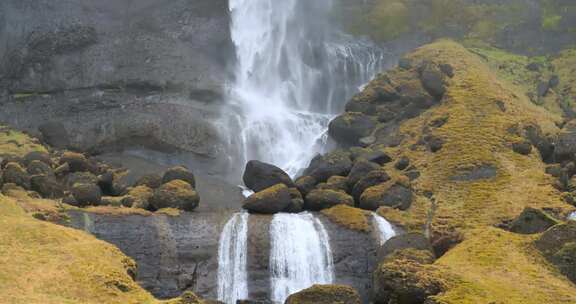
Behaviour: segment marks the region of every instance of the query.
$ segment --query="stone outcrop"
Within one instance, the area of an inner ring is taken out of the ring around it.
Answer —
[[[349,286],[337,285],[315,285],[307,289],[298,292],[289,296],[285,303],[286,304],[331,304],[335,303],[348,304],[360,304],[361,302],[358,292]]]

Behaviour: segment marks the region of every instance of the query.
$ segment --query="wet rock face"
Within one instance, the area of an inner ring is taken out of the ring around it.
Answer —
[[[214,169],[223,160],[218,153],[218,134],[209,121],[217,115],[227,68],[233,52],[233,45],[230,38],[228,0],[180,0],[172,1],[150,0],[134,2],[129,0],[111,1],[33,1],[7,0],[0,3],[0,28],[0,96],[4,97],[0,120],[42,135],[47,142],[59,148],[71,147],[77,150],[96,152],[117,151],[137,146],[157,151],[183,151],[210,158],[204,160]]]
[[[168,298],[179,296],[185,290],[193,291],[200,296],[213,299],[217,297],[218,249],[220,234],[231,213],[211,212],[187,213],[177,217],[161,215],[147,216],[115,216],[78,212],[70,212],[70,225],[94,234],[98,238],[116,245],[126,254],[135,260],[138,266],[137,282],[157,297]],[[368,301],[371,279],[368,274],[375,270],[376,264],[377,235],[345,229],[318,214],[328,233],[333,256],[335,275],[335,283],[351,286],[358,291],[364,303]],[[249,296],[251,301],[269,301],[270,294],[270,238],[269,231],[272,215],[250,215],[248,226],[248,266]]]

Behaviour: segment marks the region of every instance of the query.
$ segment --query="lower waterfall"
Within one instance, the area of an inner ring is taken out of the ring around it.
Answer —
[[[227,222],[220,236],[218,254],[218,300],[228,304],[235,304],[237,299],[248,299],[247,253],[248,221],[249,213],[235,213],[231,219]]]
[[[285,299],[291,294],[316,284],[325,284],[332,283],[334,275],[332,255],[328,235],[322,223],[310,213],[303,213],[299,214],[277,214],[273,217],[270,228],[271,248],[270,262],[271,278],[271,298],[273,302],[284,303]]]
[[[373,215],[373,223],[375,227],[378,232],[378,240],[379,238],[380,245],[382,245],[391,238],[395,236],[397,234],[396,233],[392,225],[384,218],[375,213]]]

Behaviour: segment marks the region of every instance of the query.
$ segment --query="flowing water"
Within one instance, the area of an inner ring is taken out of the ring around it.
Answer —
[[[570,215],[569,213],[568,220],[576,221],[576,211],[572,212]]]
[[[275,302],[282,303],[291,294],[316,284],[325,284],[332,283],[334,276],[332,254],[328,235],[322,223],[310,213],[303,213],[299,214],[275,214],[270,226],[271,250],[270,260],[271,278],[271,299]]]
[[[227,304],[235,304],[237,299],[248,299],[247,251],[248,222],[249,214],[243,212],[234,214],[226,224],[220,236],[218,254],[218,299]]]
[[[327,139],[326,132],[329,121],[337,113],[342,111],[346,100],[359,90],[360,86],[368,82],[384,65],[384,52],[368,40],[354,38],[339,31],[332,20],[333,0],[229,0],[231,15],[231,35],[236,48],[237,63],[233,80],[229,88],[229,100],[235,111],[228,111],[220,125],[230,148],[229,154],[233,165],[244,164],[247,160],[256,159],[277,165],[293,176],[306,166],[312,157],[324,147]]]
[[[391,238],[395,236],[397,234],[396,233],[392,225],[384,218],[374,213],[373,216],[373,223],[378,233],[378,237],[380,244],[381,245],[382,245]]]

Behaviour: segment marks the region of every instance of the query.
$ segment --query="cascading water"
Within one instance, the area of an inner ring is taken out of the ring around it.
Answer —
[[[236,165],[251,159],[256,159],[274,164],[284,169],[292,176],[296,175],[325,144],[327,126],[334,114],[342,111],[346,100],[383,68],[385,58],[383,51],[368,41],[353,38],[337,30],[331,21],[332,0],[230,0],[231,21],[231,35],[236,48],[237,63],[235,78],[230,87],[229,98],[237,110],[236,114],[227,113],[225,121],[221,122],[230,147],[239,151],[229,153],[238,157],[231,162]]]
[[[271,246],[270,264],[271,274],[271,299],[275,302],[282,303],[291,294],[316,284],[323,284],[332,283],[334,276],[332,254],[328,235],[322,223],[310,213],[302,213],[300,214],[277,214],[273,217],[270,228]]]
[[[248,299],[248,293],[247,255],[248,213],[235,213],[231,219],[227,222],[220,236],[218,254],[218,299],[227,304],[235,304],[237,299]]]
[[[374,213],[373,216],[373,222],[374,226],[378,232],[378,240],[379,238],[380,245],[382,245],[391,238],[395,236],[396,232],[391,224],[384,218]]]
[[[572,212],[570,215],[569,213],[568,220],[575,221],[576,221],[576,211]]]

